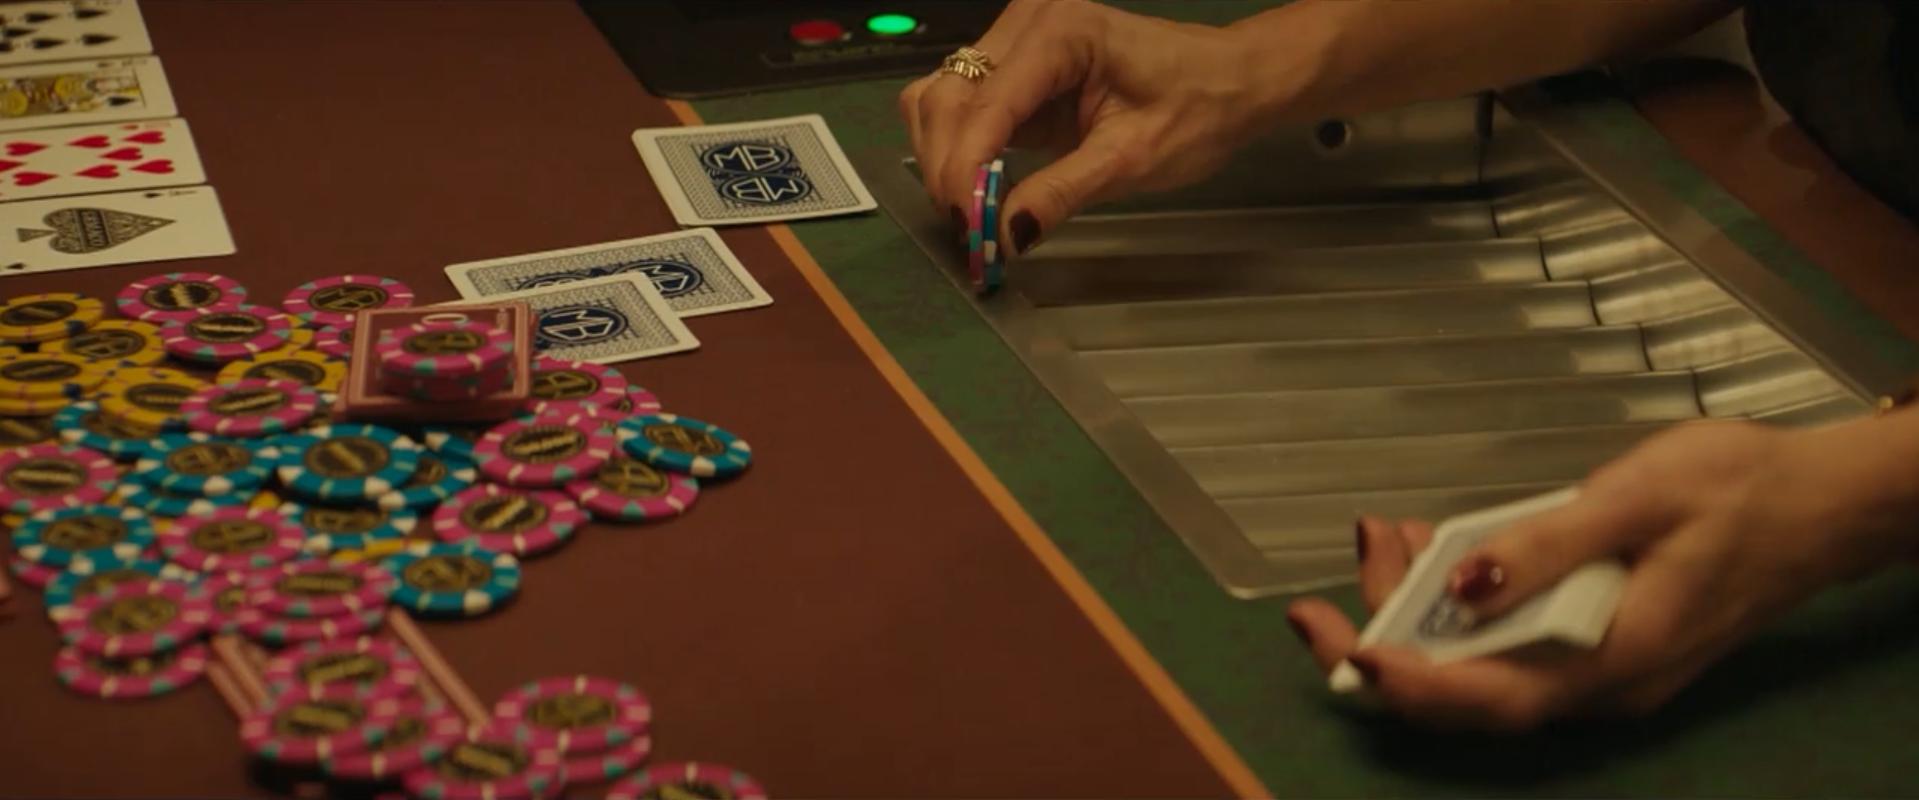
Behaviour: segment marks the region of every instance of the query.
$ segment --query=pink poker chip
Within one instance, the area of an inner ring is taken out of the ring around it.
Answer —
[[[353,328],[348,325],[338,327],[325,327],[317,332],[312,343],[313,348],[329,356],[340,359],[351,359],[353,355]]]
[[[119,472],[113,459],[107,455],[87,448],[53,442],[0,450],[0,502],[6,512],[27,515],[59,508],[104,502],[119,482]]]
[[[300,557],[305,546],[306,531],[276,509],[230,506],[172,521],[157,537],[158,545],[167,560],[191,570],[210,573],[271,567]]]
[[[627,775],[644,763],[652,754],[654,744],[650,735],[642,735],[637,738],[601,751],[573,754],[566,760],[565,778],[568,786],[578,786],[602,783]]]
[[[72,615],[58,623],[62,639],[83,652],[113,658],[144,655],[180,647],[204,634],[213,616],[210,601],[187,584],[175,581],[155,580],[127,582],[113,585],[74,602]]]
[[[163,695],[193,684],[204,674],[209,656],[209,646],[196,642],[175,650],[121,659],[110,659],[86,653],[75,647],[64,647],[57,653],[54,664],[55,676],[61,684],[74,692],[100,698],[137,698]]]
[[[261,306],[241,304],[237,305],[196,309],[191,318],[165,323],[160,332],[167,354],[183,360],[206,364],[219,364],[241,359],[285,346],[295,325],[293,318],[276,310]]]
[[[986,191],[990,173],[990,166],[982,164],[976,173],[976,183],[972,195],[967,235],[968,261],[968,269],[972,287],[978,289],[986,286],[983,225]]]
[[[409,795],[447,800],[528,800],[550,796],[558,792],[564,782],[564,761],[559,751],[531,746],[492,726],[469,731],[442,756],[430,764],[404,774],[403,783]]]
[[[695,762],[679,762],[658,765],[633,774],[613,785],[605,796],[606,800],[649,800],[663,796],[726,797],[735,800],[767,800],[766,790],[753,778],[745,773],[723,765]],[[676,792],[668,792],[668,788],[678,788]]]
[[[244,379],[234,382],[207,386],[197,390],[181,403],[180,412],[187,426],[192,430],[224,436],[249,437],[276,435],[297,429],[319,414],[323,403],[319,391],[298,381],[261,379]]]
[[[333,757],[363,752],[384,738],[396,722],[406,703],[402,698],[364,699],[354,696],[350,686],[317,690],[297,689],[278,697],[242,720],[239,737],[252,755],[283,764],[314,765]]]
[[[240,305],[246,300],[247,290],[238,282],[227,276],[204,272],[174,272],[132,282],[125,286],[116,296],[116,308],[122,315],[158,324],[192,319],[202,309]]]
[[[549,747],[564,753],[600,752],[647,734],[652,720],[652,707],[645,695],[633,686],[608,678],[584,675],[552,677],[527,683],[510,691],[496,703],[493,710],[497,725],[510,726],[515,738],[537,747]]]
[[[655,414],[664,410],[664,405],[654,393],[637,385],[629,384],[626,397],[616,403],[614,409],[625,415],[638,415]]]
[[[559,401],[546,404],[541,410],[536,412],[529,411],[520,413],[519,419],[526,421],[535,421],[567,425],[592,424],[610,428],[616,424],[622,415],[612,408],[575,401]]]
[[[558,491],[521,489],[495,484],[482,483],[467,488],[449,498],[434,510],[432,520],[434,535],[442,541],[458,544],[470,544],[495,553],[509,553],[517,557],[527,557],[553,550],[566,542],[587,522],[588,516],[573,499]]]
[[[422,667],[409,651],[392,641],[367,637],[311,642],[282,652],[271,659],[264,668],[262,676],[270,692],[276,695],[299,689],[333,689],[337,687],[350,687],[357,697],[371,699],[407,695],[416,691],[423,673]]]
[[[312,618],[295,618],[280,616],[251,606],[236,611],[233,616],[233,628],[247,637],[266,644],[277,646],[361,636],[376,630],[384,623],[386,608],[375,608],[346,615]]]
[[[345,274],[318,279],[302,284],[289,292],[281,303],[286,312],[311,324],[330,327],[347,327],[353,325],[356,312],[374,309],[407,307],[413,305],[414,293],[407,285],[397,279],[365,274]]]
[[[196,591],[207,600],[211,607],[213,618],[209,625],[209,631],[218,634],[239,633],[238,617],[247,607],[244,573],[215,573],[195,586]]]
[[[556,487],[594,472],[618,450],[618,440],[603,424],[571,424],[544,420],[537,417],[533,420],[514,419],[491,428],[474,446],[474,459],[485,477],[512,486],[526,488]]]
[[[588,477],[575,480],[566,485],[566,491],[597,519],[636,521],[675,516],[685,512],[700,496],[698,478],[657,468],[619,452]]]
[[[524,410],[538,414],[550,403],[576,401],[611,408],[627,395],[629,382],[618,370],[610,366],[581,361],[569,361],[539,354],[534,360],[532,367],[532,391]]]
[[[467,319],[457,321],[425,322],[383,332],[375,344],[373,352],[383,379],[453,380],[510,374],[514,345],[513,336],[508,330]]]
[[[298,619],[334,617],[384,609],[399,581],[392,572],[371,561],[337,562],[325,559],[306,559],[258,570],[249,574],[246,580],[248,589],[247,604],[260,612]]]
[[[12,574],[25,583],[37,589],[44,589],[54,578],[63,573],[64,569],[40,564],[15,556],[10,559],[9,568]]]
[[[419,769],[440,758],[466,736],[467,725],[463,717],[451,709],[416,698],[407,698],[393,725],[379,742],[360,752],[323,759],[320,766],[329,776],[356,781],[382,781]]]

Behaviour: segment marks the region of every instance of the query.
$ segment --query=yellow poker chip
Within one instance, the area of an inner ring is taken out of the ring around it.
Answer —
[[[338,392],[347,375],[347,366],[342,362],[312,350],[288,350],[283,348],[227,364],[219,371],[216,381],[225,384],[247,379],[292,380],[325,392]]]
[[[0,400],[58,398],[78,398],[93,390],[106,380],[110,370],[109,366],[77,356],[55,352],[39,352],[27,354],[0,356]]]
[[[270,490],[259,490],[248,501],[247,505],[252,508],[269,509],[278,509],[283,502],[279,495]]]
[[[196,391],[207,386],[207,382],[173,369],[150,367],[131,367],[117,370],[107,380],[99,402],[102,412],[114,420],[130,424],[155,427],[165,427],[178,421],[181,404]]]
[[[414,541],[404,538],[392,538],[388,539],[374,539],[359,548],[336,551],[329,558],[336,563],[357,563],[367,561],[379,561],[403,551]]]
[[[84,331],[66,338],[47,342],[41,345],[41,352],[63,353],[114,366],[154,366],[167,357],[158,325],[138,320],[109,319],[101,321]]]
[[[27,417],[51,414],[74,402],[73,398],[62,396],[52,397],[32,397],[26,398],[0,397],[0,415],[15,417]]]
[[[100,300],[69,292],[51,292],[13,298],[0,305],[0,341],[12,343],[35,343],[76,335],[101,320],[104,307]]]

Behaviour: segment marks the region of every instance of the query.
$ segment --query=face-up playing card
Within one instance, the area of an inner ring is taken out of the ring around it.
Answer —
[[[768,305],[772,300],[712,228],[700,228],[675,233],[454,265],[444,268],[463,298],[480,299],[511,292],[621,274],[638,274],[650,279],[677,315],[683,318]]]
[[[92,59],[151,53],[152,45],[137,4],[132,0],[70,0],[0,5],[0,66],[79,59]]]
[[[232,254],[236,250],[216,194],[207,186],[25,201],[0,205],[0,275],[54,271],[119,264]]]
[[[0,131],[168,117],[176,113],[174,100],[158,59],[147,57],[42,64],[0,69]]]
[[[0,133],[0,201],[6,201],[203,183],[207,179],[185,120],[177,119]]]
[[[566,360],[612,363],[697,349],[699,341],[672,310],[651,281],[642,274],[625,273],[488,296],[487,303],[517,300],[526,301],[532,314],[535,346],[539,353]]]
[[[819,114],[757,122],[695,127],[643,129],[634,132],[633,141],[677,221],[686,226],[761,223],[869,211],[877,207]]]

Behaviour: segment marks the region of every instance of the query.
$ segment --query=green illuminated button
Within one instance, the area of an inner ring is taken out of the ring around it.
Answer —
[[[892,13],[874,15],[866,20],[866,27],[873,34],[884,37],[900,36],[915,33],[920,29],[920,21],[910,15]]]

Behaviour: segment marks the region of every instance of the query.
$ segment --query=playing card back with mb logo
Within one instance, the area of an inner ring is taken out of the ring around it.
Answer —
[[[743,124],[636,131],[635,142],[675,216],[682,224],[695,225],[752,223],[823,216],[871,210],[876,205],[819,116],[812,116]]]

